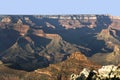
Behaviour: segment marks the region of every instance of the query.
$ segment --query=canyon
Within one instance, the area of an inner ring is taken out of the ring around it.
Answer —
[[[70,78],[70,74],[68,76],[67,73],[70,73],[75,72],[77,75],[81,70],[87,66],[87,67],[96,68],[94,67],[97,63],[97,67],[99,67],[105,65],[118,65],[120,62],[119,55],[120,57],[120,17],[118,16],[114,16],[106,14],[100,15],[84,14],[86,15],[82,14],[80,15],[0,15],[0,61],[3,63],[0,65],[6,65],[4,66],[14,70],[23,70],[26,72],[24,73],[34,71],[36,74],[47,76],[47,78],[51,79],[51,77],[55,75],[55,72],[50,71],[52,70],[52,69],[56,71],[57,76],[54,77],[54,79],[58,79],[59,76],[59,80],[66,80]],[[73,61],[71,60],[75,61],[77,67],[71,67],[71,66],[76,65],[67,62],[68,61]],[[61,71],[63,67],[67,67],[70,69],[66,70]],[[77,63],[80,61],[82,64]],[[85,58],[82,58],[84,54]],[[69,68],[67,65],[67,63],[69,64]],[[69,56],[73,56],[73,58],[71,57]],[[29,74],[33,75],[32,73]],[[93,65],[93,67],[90,66]]]

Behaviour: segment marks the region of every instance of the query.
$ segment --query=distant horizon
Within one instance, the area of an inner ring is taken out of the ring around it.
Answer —
[[[109,1],[105,0],[107,1],[100,1],[94,0],[84,1],[86,0],[82,1],[78,0],[74,1],[70,0],[72,1],[69,1],[65,0],[67,1],[62,0],[58,1],[54,0],[50,1],[48,0],[38,1],[30,0],[32,1],[28,0],[19,0],[21,1],[15,0],[10,1],[6,0],[2,0],[4,1],[1,1],[0,6],[0,15],[72,15],[89,14],[95,14],[99,15],[104,14],[108,14],[114,16],[120,16],[119,5],[119,3],[120,1],[116,0],[116,1],[113,0]]]
[[[61,13],[62,14],[58,13],[60,14],[53,13],[55,14],[51,13],[42,13],[44,14],[39,13],[41,14],[37,13],[32,14],[34,13],[8,13],[10,14],[6,13],[2,14],[0,12],[0,15],[107,15],[116,16],[120,16],[120,15],[107,14],[103,13],[105,14],[95,13],[97,14],[85,14],[87,13],[81,14],[82,13],[76,14],[71,14],[73,13],[69,14],[67,14]]]
[[[70,16],[75,15],[103,15],[114,16],[118,17],[115,15],[107,14],[0,14],[0,16],[7,16],[8,15],[13,16],[11,15],[16,16],[22,15],[20,16],[25,15],[35,15],[48,16],[59,16],[60,15],[65,16],[72,15]],[[119,15],[118,18],[119,17],[120,17]]]

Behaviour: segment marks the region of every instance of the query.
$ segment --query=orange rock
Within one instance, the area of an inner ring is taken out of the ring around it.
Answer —
[[[11,21],[10,17],[6,17],[2,19],[1,22],[6,23],[10,23]]]
[[[78,52],[74,52],[76,53],[71,54],[69,58],[70,59],[74,58],[74,59],[78,60],[82,60],[86,61],[87,60],[87,56],[86,58],[82,53]]]
[[[29,26],[27,25],[15,25],[14,28],[16,31],[20,32],[20,35],[24,36],[27,32],[29,30]]]

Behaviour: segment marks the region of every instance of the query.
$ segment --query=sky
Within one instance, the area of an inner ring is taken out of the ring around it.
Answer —
[[[67,14],[108,14],[116,16],[120,16],[120,0],[1,0],[0,3],[0,14],[2,15],[7,14],[5,15],[9,14],[13,15],[18,14],[19,16],[19,14],[23,15],[22,14],[26,15],[29,14],[34,15],[32,14],[43,15],[50,15]]]

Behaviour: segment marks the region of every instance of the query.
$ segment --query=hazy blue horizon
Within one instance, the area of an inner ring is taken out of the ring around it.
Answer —
[[[71,1],[65,0],[67,1],[61,0],[60,1],[54,0],[44,0],[40,1],[36,0],[37,1],[33,0],[24,0],[26,1],[22,0],[20,1],[16,0],[12,0],[8,1],[9,0],[4,0],[0,2],[0,15],[24,15],[22,14],[27,15],[58,15],[65,14],[63,15],[76,14],[108,14],[116,16],[120,16],[119,5],[120,5],[118,0],[114,0],[108,1],[109,0],[104,1],[92,0],[87,1],[83,0],[79,1],[81,0],[72,1],[72,0]]]

